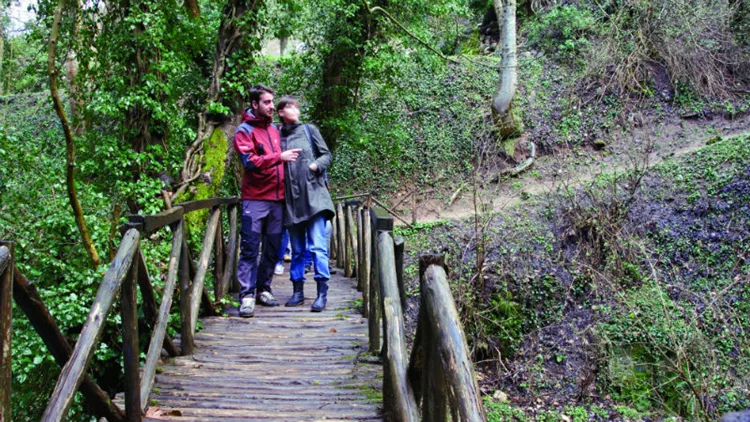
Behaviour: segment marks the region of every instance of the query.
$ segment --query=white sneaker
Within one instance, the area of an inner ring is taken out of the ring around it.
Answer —
[[[245,296],[241,301],[239,309],[239,315],[242,317],[252,317],[254,314],[255,302],[255,298],[251,296]]]
[[[284,267],[282,264],[278,264],[275,266],[274,273],[276,275],[282,275],[284,271]]]

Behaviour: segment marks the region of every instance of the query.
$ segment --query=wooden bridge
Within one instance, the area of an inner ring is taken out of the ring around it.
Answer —
[[[9,241],[0,244],[0,421],[10,421],[11,297],[26,315],[62,369],[42,421],[64,421],[76,391],[80,391],[96,416],[111,421],[172,420],[186,421],[311,420],[485,421],[484,413],[474,372],[447,279],[442,256],[420,257],[420,310],[412,353],[408,357],[404,334],[403,239],[392,239],[393,218],[383,208],[374,206],[375,200],[370,194],[339,198],[330,251],[341,271],[330,280],[329,301],[325,312],[314,314],[306,307],[257,308],[254,319],[236,318],[236,308],[221,309],[221,299],[236,289],[236,266],[238,254],[238,198],[220,198],[184,203],[154,216],[132,216],[122,230],[123,236],[117,253],[104,278],[76,344],[69,346],[35,288],[14,265],[14,246]],[[124,393],[113,401],[86,372],[108,316],[118,296],[122,318]],[[159,305],[139,245],[149,234],[169,226],[172,236],[172,250]],[[209,210],[207,228],[197,261],[192,260],[185,233],[184,215],[201,209]],[[138,304],[152,333],[144,363],[139,360]],[[181,333],[175,340],[167,335],[167,322],[171,311],[179,309]],[[291,295],[291,283],[282,276],[273,283],[275,294],[282,300]],[[214,290],[210,294],[204,284],[210,268],[214,274]],[[223,233],[222,212],[228,215],[227,233]],[[314,288],[309,282],[306,294],[313,294]],[[178,304],[172,305],[174,294],[179,294]]]

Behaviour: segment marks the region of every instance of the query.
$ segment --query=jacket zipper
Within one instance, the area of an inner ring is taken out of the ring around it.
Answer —
[[[277,181],[276,190],[276,201],[280,200],[279,195],[280,176],[279,171],[278,164],[276,167],[275,165]],[[265,129],[273,154],[274,152],[275,154],[275,149],[273,143],[273,142],[270,136],[270,131],[269,133],[268,128]]]

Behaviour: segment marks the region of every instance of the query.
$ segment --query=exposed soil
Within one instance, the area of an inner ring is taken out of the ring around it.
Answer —
[[[593,146],[569,149],[560,149],[553,154],[539,156],[530,170],[518,177],[509,179],[497,184],[490,184],[478,190],[479,202],[496,211],[521,203],[526,197],[552,191],[562,185],[576,185],[604,172],[625,171],[633,167],[633,160],[643,160],[642,152],[650,142],[654,144],[649,159],[649,165],[658,164],[669,158],[674,158],[696,150],[715,137],[726,137],[750,131],[750,115],[740,116],[730,120],[720,116],[713,119],[685,119],[675,115],[669,118],[655,115],[628,134],[618,133],[610,138],[602,150],[598,150]],[[472,187],[464,184],[455,202],[449,205],[450,199],[458,187],[446,188],[439,192],[433,191],[422,195],[416,204],[416,222],[428,222],[443,219],[455,220],[471,216],[474,212]],[[414,206],[411,198],[405,198],[411,189],[406,189],[391,196],[391,204],[399,204],[397,210],[405,221],[413,221]],[[404,223],[396,220],[396,224]]]

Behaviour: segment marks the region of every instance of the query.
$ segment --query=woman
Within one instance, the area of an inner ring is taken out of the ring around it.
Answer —
[[[320,312],[325,308],[327,300],[328,281],[330,277],[326,227],[326,221],[332,219],[335,214],[333,204],[326,183],[324,172],[330,165],[332,156],[318,129],[314,126],[300,122],[299,104],[295,97],[288,96],[281,99],[277,106],[277,112],[283,123],[281,135],[283,149],[301,149],[297,161],[285,163],[285,201],[284,224],[289,230],[292,255],[290,278],[293,284],[293,294],[284,306],[298,306],[304,304],[304,255],[307,250],[312,254],[315,280],[317,285],[317,296],[311,308],[312,312]]]

